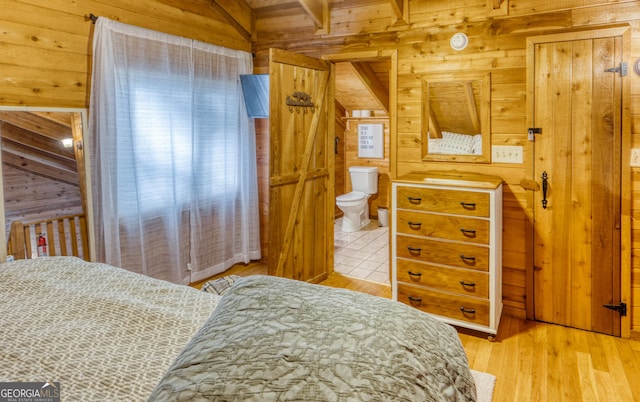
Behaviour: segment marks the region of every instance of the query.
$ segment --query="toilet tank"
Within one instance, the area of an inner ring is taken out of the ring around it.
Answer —
[[[378,167],[373,167],[351,166],[349,169],[352,186],[352,191],[356,191],[368,194],[376,194],[378,190]]]

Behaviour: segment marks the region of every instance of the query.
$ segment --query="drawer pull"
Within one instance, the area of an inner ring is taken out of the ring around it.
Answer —
[[[470,309],[468,309],[463,306],[461,308],[460,306],[460,311],[464,314],[475,314],[476,312],[476,310],[472,308]]]
[[[414,222],[408,221],[410,222],[407,222],[409,227],[411,227],[413,229],[420,229],[421,227],[421,223],[419,222]]]
[[[422,273],[418,272],[417,273],[415,272],[409,271],[407,272],[409,276],[414,277],[421,277]]]
[[[463,254],[461,254],[460,257],[462,260],[468,263],[475,263],[476,256],[466,256]]]
[[[476,205],[475,203],[470,203],[460,202],[460,205],[465,209],[475,209]]]
[[[407,197],[409,202],[413,204],[417,204],[421,203],[422,199],[423,198],[417,197]]]
[[[463,287],[474,287],[476,286],[475,282],[466,282],[463,280],[459,282]]]
[[[464,235],[470,237],[475,237],[476,235],[476,230],[473,230],[461,228],[460,230],[463,234]]]
[[[421,297],[409,296],[408,297],[408,298],[411,303],[415,303],[420,304],[422,300],[422,298]]]
[[[413,253],[417,254],[421,253],[422,248],[415,248],[411,246],[408,246],[407,249],[408,249],[410,253],[415,254]]]

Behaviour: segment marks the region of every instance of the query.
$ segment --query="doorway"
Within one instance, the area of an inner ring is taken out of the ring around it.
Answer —
[[[530,127],[535,129],[533,178],[540,184],[533,198],[533,317],[537,320],[617,336],[621,335],[622,300],[623,185],[623,75],[614,70],[623,60],[623,41],[620,30],[604,30],[531,38],[528,42],[528,55],[532,72],[528,85],[532,117]]]
[[[0,109],[0,131],[2,135],[2,158],[3,192],[2,215],[5,225],[2,240],[5,246],[0,248],[0,257],[4,261],[9,253],[16,259],[36,257],[40,255],[72,255],[91,260],[91,247],[87,192],[87,180],[83,147],[83,129],[86,125],[86,111],[81,109],[5,107]],[[38,240],[44,240],[45,247],[38,247]]]
[[[358,231],[348,233],[341,230],[342,211],[335,205],[336,216],[334,238],[334,270],[339,273],[356,278],[386,284],[390,282],[388,227],[379,225],[378,215],[380,210],[388,213],[389,201],[389,186],[394,168],[391,164],[393,148],[389,146],[394,137],[396,123],[395,94],[397,71],[396,54],[394,50],[383,52],[361,52],[324,56],[328,60],[334,62],[335,68],[336,131],[335,194],[337,196],[350,192],[352,188],[348,168],[352,166],[377,167],[379,173],[378,192],[369,199],[370,224]],[[358,150],[358,128],[360,124],[383,124],[384,154],[382,158],[360,158]]]

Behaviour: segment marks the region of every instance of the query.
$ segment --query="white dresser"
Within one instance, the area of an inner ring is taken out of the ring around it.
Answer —
[[[459,172],[415,172],[399,178],[392,183],[392,220],[391,224],[392,292],[393,299],[430,313],[451,324],[496,335],[502,310],[502,246],[502,181],[501,177]]]

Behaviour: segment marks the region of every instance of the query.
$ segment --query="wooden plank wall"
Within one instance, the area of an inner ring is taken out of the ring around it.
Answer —
[[[371,196],[369,200],[370,216],[377,217],[378,213],[378,207],[389,208],[390,204],[390,199],[389,195],[390,187],[390,172],[389,167],[390,163],[389,150],[389,121],[388,117],[366,118],[355,118],[351,117],[346,119],[345,144],[345,164],[343,173],[345,177],[345,192],[351,191],[352,187],[348,167],[355,166],[377,167],[379,176],[377,194]],[[358,124],[384,124],[384,129],[383,133],[384,141],[384,157],[380,159],[378,158],[358,158]],[[377,115],[384,116],[384,111],[379,111]]]
[[[70,215],[83,214],[79,187],[61,182],[54,181],[44,177],[26,172],[3,163],[3,188],[6,195],[4,199],[5,215],[5,232],[8,236],[11,223],[15,220],[20,220],[24,222],[28,222]]]
[[[122,0],[104,1],[84,0],[80,1],[60,0],[0,0],[0,72],[0,105],[21,105],[55,107],[87,107],[89,100],[90,63],[91,59],[93,24],[85,18],[91,14],[146,28],[199,40],[235,49],[250,51],[250,44],[237,33],[210,5],[210,0]]]
[[[392,11],[388,3],[372,4],[352,10],[353,2],[333,3],[331,14],[331,33],[319,37],[299,20],[274,15],[257,22],[256,65],[261,66],[268,47],[279,47],[318,57],[333,54],[395,49],[398,55],[397,128],[390,150],[397,158],[391,164],[392,174],[401,175],[413,170],[450,169],[468,170],[502,176],[506,183],[504,197],[504,300],[506,313],[521,317],[525,315],[525,264],[526,259],[525,224],[532,208],[527,203],[526,191],[519,185],[521,180],[528,177],[532,163],[532,144],[526,140],[526,39],[530,36],[601,27],[616,24],[627,24],[632,28],[631,64],[640,57],[640,1],[576,0],[505,0],[497,10],[490,6],[496,2],[481,0],[463,0],[431,1],[409,0],[409,20],[405,23],[391,20]],[[492,75],[491,108],[492,145],[519,145],[524,147],[524,164],[465,164],[429,163],[421,161],[421,79],[424,74],[454,71],[490,71]],[[624,167],[623,174],[632,176],[632,225],[631,242],[633,246],[631,315],[633,332],[640,332],[640,224],[636,223],[640,217],[640,169]],[[640,147],[640,76],[631,71],[632,147]],[[465,50],[457,52],[449,47],[449,38],[460,30],[469,35],[470,43]]]
[[[263,118],[255,119],[256,139],[256,150],[258,177],[259,207],[260,225],[260,237],[262,261],[268,261],[268,240],[269,190],[269,158],[270,152],[269,119]]]

